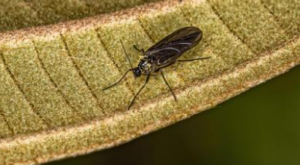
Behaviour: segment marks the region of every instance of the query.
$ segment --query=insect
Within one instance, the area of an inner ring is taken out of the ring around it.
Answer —
[[[121,43],[127,59],[132,69],[127,70],[123,76],[119,80],[113,84],[103,89],[106,90],[116,85],[122,81],[131,70],[135,78],[139,77],[142,75],[146,75],[146,80],[139,90],[135,95],[128,107],[129,110],[132,105],[139,94],[143,89],[149,81],[150,77],[153,73],[160,73],[165,83],[168,87],[173,96],[175,101],[177,101],[176,96],[171,87],[167,81],[162,70],[164,68],[174,64],[177,62],[188,62],[197,60],[201,60],[211,58],[209,57],[202,57],[193,59],[181,60],[177,59],[182,56],[182,54],[193,47],[199,43],[202,38],[202,31],[197,27],[189,26],[191,27],[185,27],[177,30],[167,36],[157,43],[151,47],[145,52],[144,49],[140,49],[134,45],[134,48],[142,53],[143,57],[139,62],[138,67],[133,67],[128,55],[125,49],[122,40]]]

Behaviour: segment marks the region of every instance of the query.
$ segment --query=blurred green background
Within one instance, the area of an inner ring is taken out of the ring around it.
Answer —
[[[49,163],[46,165],[92,165],[96,164],[111,165],[116,165],[125,164],[132,165],[136,164],[145,165],[181,165],[185,164],[228,165],[296,165],[300,164],[300,65],[285,74],[275,78],[248,91],[212,109],[194,116],[189,119],[179,122],[173,125],[114,148],[96,152],[91,154]]]

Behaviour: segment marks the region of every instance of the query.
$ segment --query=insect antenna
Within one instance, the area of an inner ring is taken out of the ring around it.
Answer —
[[[118,81],[111,85],[101,90],[103,90],[103,91],[108,89],[116,85],[122,81],[128,73],[128,72],[133,70],[133,67],[129,57],[125,49],[123,42],[120,40],[120,41],[122,45],[122,47],[126,56],[127,59],[131,67],[131,69],[127,70],[125,73]]]
[[[124,79],[128,72],[132,71],[134,69],[130,69],[125,72],[125,73],[118,81],[111,85],[101,90],[103,90],[103,91],[108,89],[116,85],[122,81]]]
[[[132,69],[133,67],[133,66],[129,57],[125,49],[123,42],[120,40],[121,43],[125,54],[128,61],[131,67]]]

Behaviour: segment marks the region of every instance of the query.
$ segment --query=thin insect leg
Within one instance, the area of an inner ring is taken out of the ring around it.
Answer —
[[[151,76],[157,77],[158,75],[159,74],[154,74],[150,73]],[[146,73],[140,73],[143,75],[149,75]]]
[[[162,75],[163,79],[168,87],[173,96],[175,100],[176,102],[177,100],[176,95],[175,94],[170,86],[167,81],[162,71],[160,71],[161,75]]]
[[[209,59],[211,57],[202,57],[200,58],[193,59],[181,60],[176,60],[179,62],[187,62],[199,60]]]
[[[131,61],[125,49],[123,42],[120,40],[121,43],[124,51],[127,59],[131,67],[132,69],[133,67]]]
[[[128,70],[127,70],[123,76],[115,83],[103,89],[103,91],[108,89],[118,84],[119,83],[124,79],[128,72],[133,70],[134,69],[130,69]]]
[[[144,87],[145,87],[149,80],[150,76],[150,74],[148,74],[145,82],[143,85],[136,94],[132,100],[129,106],[128,107],[128,111],[130,109],[134,102],[137,97]]]
[[[143,53],[142,54],[146,53],[145,52],[144,49],[140,49],[135,45],[132,46],[138,51]]]

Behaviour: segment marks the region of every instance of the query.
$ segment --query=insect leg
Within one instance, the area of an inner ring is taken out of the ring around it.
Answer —
[[[211,57],[202,57],[200,58],[193,59],[181,60],[176,60],[179,62],[187,62],[199,60],[209,59]]]
[[[140,52],[142,52],[143,56],[145,52],[144,49],[140,49],[135,45],[133,45],[134,49],[135,49]]]
[[[128,70],[127,70],[123,76],[115,83],[103,89],[103,91],[108,89],[118,84],[119,83],[124,79],[128,72],[133,70],[134,69],[130,69]]]
[[[143,85],[136,94],[132,100],[129,106],[128,107],[128,111],[130,109],[134,102],[137,97],[142,90],[146,85],[148,82],[150,78],[150,72],[147,76],[145,83]]]
[[[175,94],[170,86],[167,81],[162,71],[160,71],[161,75],[162,75],[163,79],[168,87],[173,96],[175,100],[176,102],[177,100],[176,95]]]

